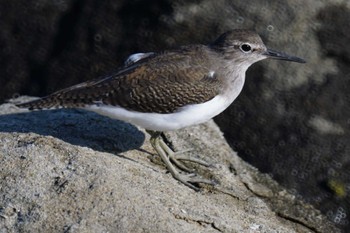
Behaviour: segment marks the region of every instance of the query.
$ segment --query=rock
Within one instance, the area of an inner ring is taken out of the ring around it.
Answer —
[[[348,92],[350,68],[349,23],[350,11],[349,4],[339,0],[314,1],[269,1],[253,0],[249,2],[234,0],[203,0],[199,1],[177,0],[129,1],[124,0],[86,1],[39,1],[18,0],[14,1],[1,1],[0,40],[3,49],[0,54],[1,64],[0,101],[22,94],[41,96],[65,87],[103,75],[119,67],[130,53],[159,51],[190,43],[208,43],[224,31],[234,28],[255,29],[269,47],[305,58],[308,62],[304,65],[274,61],[263,61],[253,65],[248,71],[246,83],[241,94],[231,107],[215,119],[229,144],[243,159],[272,177],[295,195],[318,208],[343,230],[350,233],[350,210],[349,198],[350,182],[349,156],[350,151],[349,122],[350,109]],[[113,153],[128,150],[128,145],[113,145],[113,140],[106,140],[106,145],[97,144],[93,139],[85,144],[94,149],[117,148]],[[136,145],[144,140],[141,132]],[[55,136],[66,132],[56,132]]]
[[[202,191],[196,192],[173,179],[163,166],[151,162],[150,158],[156,157],[144,131],[124,122],[117,121],[82,110],[56,110],[29,112],[17,109],[12,103],[0,105],[0,232],[171,232],[339,232],[319,211],[299,201],[266,175],[261,174],[238,157],[229,147],[215,123],[211,122],[182,130],[167,133],[166,137],[175,149],[193,148],[190,155],[199,157],[215,165],[209,168],[194,166],[201,175],[218,181],[216,186],[203,185]]]

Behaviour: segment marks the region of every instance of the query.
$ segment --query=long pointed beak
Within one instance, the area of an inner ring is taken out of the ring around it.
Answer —
[[[302,63],[306,63],[306,61],[304,59],[294,56],[289,55],[285,53],[269,49],[267,49],[267,51],[262,54],[266,56],[269,58],[281,60],[283,60],[295,62]]]

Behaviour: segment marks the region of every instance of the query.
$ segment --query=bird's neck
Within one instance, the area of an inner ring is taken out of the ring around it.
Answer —
[[[196,51],[192,53],[192,62],[196,62],[205,60],[205,65],[206,63],[210,72],[214,72],[222,84],[221,85],[221,93],[220,95],[226,99],[229,104],[234,101],[242,90],[245,80],[245,75],[246,71],[251,64],[252,63],[245,62],[241,60],[235,60],[235,58],[228,59],[222,51],[215,50],[207,46],[196,46],[194,47],[189,47],[191,51]]]
[[[232,60],[228,60],[222,57],[217,57],[214,63],[216,67],[216,71],[218,75],[218,78],[220,78],[222,83],[222,91],[221,95],[226,98],[229,103],[233,102],[241,92],[244,85],[245,79],[246,70],[248,69],[251,64],[247,63],[239,63],[239,61]]]
[[[242,90],[245,82],[245,77],[246,69],[236,70],[238,69],[233,70],[227,69],[226,73],[224,76],[224,82],[223,80],[224,85],[222,91],[222,95],[226,98],[228,102],[232,103],[238,96]]]

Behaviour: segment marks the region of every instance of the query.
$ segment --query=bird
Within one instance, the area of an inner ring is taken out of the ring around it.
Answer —
[[[107,75],[60,90],[49,95],[26,103],[17,104],[18,107],[33,110],[41,110],[59,108],[80,108],[142,127],[150,134],[150,140],[151,144],[173,177],[185,185],[195,190],[199,190],[199,183],[213,184],[213,182],[199,176],[181,162],[181,160],[188,160],[208,167],[207,162],[194,158],[188,158],[180,152],[175,152],[163,141],[162,132],[172,131],[206,122],[222,112],[238,97],[244,85],[246,70],[253,64],[261,60],[269,58],[300,63],[306,63],[304,59],[267,48],[260,37],[255,31],[243,29],[233,29],[222,34],[210,44],[187,45],[160,52],[137,53],[130,56],[125,62],[123,66]]]

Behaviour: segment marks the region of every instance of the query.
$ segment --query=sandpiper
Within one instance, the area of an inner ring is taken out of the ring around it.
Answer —
[[[222,112],[234,101],[243,88],[246,70],[254,63],[267,58],[271,58],[295,62],[304,63],[303,59],[266,48],[259,35],[251,30],[236,29],[227,32],[218,37],[214,42],[207,45],[194,45],[182,46],[177,49],[156,53],[140,53],[132,55],[126,61],[124,66],[117,71],[107,76],[94,80],[85,82],[56,92],[40,99],[17,105],[22,108],[37,109],[68,108],[80,108],[89,110],[116,119],[122,120],[145,128],[151,136],[151,143],[174,178],[193,189],[198,190],[197,183],[211,183],[211,181],[201,178],[190,171],[180,160],[185,159],[207,165],[206,163],[196,159],[185,158],[172,150],[162,139],[161,132],[175,130],[205,122]]]

